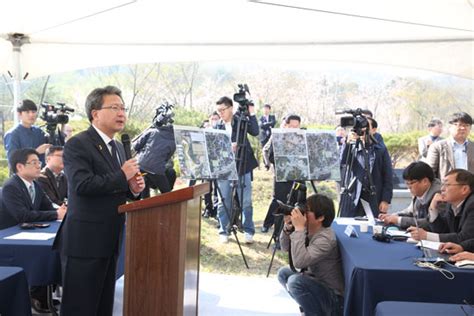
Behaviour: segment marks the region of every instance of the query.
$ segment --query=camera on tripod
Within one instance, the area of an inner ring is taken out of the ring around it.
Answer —
[[[249,89],[247,84],[238,84],[239,92],[235,93],[233,97],[233,100],[239,104],[239,106],[238,111],[246,115],[250,114],[249,113],[249,105],[253,105],[253,101],[248,99],[247,98],[247,93],[250,95]]]
[[[174,105],[169,103],[165,101],[157,108],[156,109],[156,113],[154,117],[152,122],[153,126],[158,127],[156,128],[161,127],[170,124],[174,123],[173,119],[174,115],[173,111]]]
[[[58,124],[66,125],[69,121],[69,116],[67,115],[75,110],[69,107],[64,103],[58,102],[55,105],[47,103],[42,103],[41,105],[44,109],[41,119],[46,122],[46,128],[48,135],[47,141],[49,144],[63,146],[65,141],[64,136],[58,129],[56,136],[56,129]]]
[[[69,122],[69,118],[68,114],[75,111],[64,103],[57,102],[56,105],[51,104],[47,103],[42,103],[41,105],[44,109],[43,116],[42,114],[41,119],[45,121],[47,125],[54,125],[54,129],[58,124],[66,124]]]
[[[296,200],[293,205],[290,205],[277,200],[277,202],[279,205],[274,214],[275,216],[284,215],[290,215],[294,208],[298,208],[304,215],[306,211],[306,202],[307,188],[304,184],[299,182],[295,182],[292,189],[296,196]]]
[[[367,118],[366,118],[364,114],[368,114],[370,112],[365,111],[360,108],[354,109],[356,110],[351,109],[347,109],[336,111],[336,114],[352,114],[352,116],[345,116],[341,117],[340,122],[340,126],[344,128],[351,127],[351,130],[360,136],[363,136],[369,127],[369,122]]]

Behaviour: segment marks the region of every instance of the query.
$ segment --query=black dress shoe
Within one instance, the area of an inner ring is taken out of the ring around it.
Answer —
[[[269,227],[263,226],[261,228],[261,232],[263,233],[267,233],[269,231]]]
[[[47,306],[38,300],[34,298],[31,298],[31,306],[35,312],[36,311],[38,313],[49,313],[51,312]]]

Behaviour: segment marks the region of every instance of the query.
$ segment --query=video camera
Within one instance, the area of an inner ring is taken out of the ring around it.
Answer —
[[[69,118],[68,114],[75,111],[64,103],[57,102],[56,105],[51,104],[47,103],[42,103],[41,105],[44,109],[41,119],[45,121],[48,126],[52,125],[54,130],[57,124],[66,124],[69,122]]]
[[[304,215],[306,211],[306,203],[307,187],[303,183],[299,182],[294,182],[290,195],[292,194],[296,194],[296,199],[290,196],[290,204],[294,205],[290,205],[277,200],[277,202],[279,205],[274,214],[275,216],[282,215],[290,215],[294,208],[298,208]]]
[[[248,99],[247,98],[247,93],[250,95],[249,89],[247,84],[238,84],[239,92],[235,93],[233,97],[233,100],[239,104],[239,106],[238,111],[245,115],[249,115],[249,110],[248,112],[249,105],[253,105],[253,101]]]
[[[344,128],[351,127],[351,130],[360,136],[363,136],[365,132],[369,127],[369,123],[368,120],[364,114],[367,114],[371,112],[358,108],[354,110],[350,109],[346,109],[338,111],[336,111],[336,114],[352,114],[352,116],[345,116],[341,117],[340,122],[340,126]]]
[[[156,113],[153,119],[153,125],[158,128],[159,127],[164,126],[170,124],[171,124],[175,121],[173,119],[174,115],[173,111],[174,105],[167,102],[168,101],[163,101],[163,103],[157,108],[156,109]]]

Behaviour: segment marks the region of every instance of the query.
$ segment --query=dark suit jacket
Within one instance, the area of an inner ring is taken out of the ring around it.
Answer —
[[[264,117],[266,116],[262,116],[259,118],[260,136],[260,140],[263,146],[268,140],[271,134],[271,128],[274,128],[276,124],[276,120],[275,115],[269,115],[268,120]]]
[[[375,188],[376,197],[375,201],[370,201],[375,218],[379,215],[378,206],[380,202],[384,201],[390,204],[393,193],[392,173],[393,173],[390,156],[389,157],[388,151],[384,144],[379,143],[372,145],[375,153],[375,159],[371,174],[373,184]],[[347,159],[347,155],[351,155],[350,150],[351,146],[345,146],[344,150],[342,154],[341,164],[345,164],[346,161],[352,161]],[[340,216],[349,217],[355,217],[355,208],[353,209],[342,209]],[[346,206],[352,204],[347,201],[340,201]],[[342,199],[346,200],[350,197],[343,195]]]
[[[251,145],[247,137],[246,140],[245,167],[243,171],[238,174],[243,175],[250,172],[258,166],[258,163],[256,159]],[[259,129],[256,117],[255,115],[251,115],[249,118],[247,133],[253,136],[258,136],[259,132]],[[236,113],[233,117],[232,124],[232,129],[231,142],[237,142],[238,124],[239,114]],[[221,121],[217,124],[216,129],[225,130],[225,122]],[[239,155],[237,152],[236,157],[236,165],[239,169],[238,163]]]
[[[464,241],[460,243],[464,250],[465,251],[474,252],[474,239],[470,239],[465,241]]]
[[[474,238],[474,194],[471,194],[464,202],[456,219],[451,208],[444,212],[440,212],[438,216],[434,222],[430,224],[431,231],[439,234],[439,238],[441,242],[451,242],[458,243]]]
[[[106,144],[92,126],[87,130],[80,133],[68,141],[65,146],[63,155],[66,175],[68,180],[68,210],[67,215],[61,226],[53,247],[59,247],[62,255],[87,258],[106,258],[118,253],[119,240],[124,224],[124,215],[118,213],[118,206],[125,203],[129,192],[129,187],[124,173],[113,164],[111,155]],[[125,161],[125,154],[122,145],[117,142],[117,148],[122,161]]]
[[[56,179],[52,171],[46,167],[42,171],[40,176],[37,180],[40,185],[46,194],[50,199],[54,203],[58,205],[62,205],[67,197],[67,180],[65,175],[60,176],[59,187],[57,186]]]
[[[52,221],[57,219],[57,213],[49,199],[36,181],[33,181],[35,188],[35,199],[33,204],[32,202],[27,187],[20,177],[15,174],[4,184],[2,192],[2,208],[0,211],[0,229],[10,227],[25,222],[48,221]]]

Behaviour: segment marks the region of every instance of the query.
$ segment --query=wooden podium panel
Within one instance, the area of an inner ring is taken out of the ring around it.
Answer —
[[[197,315],[198,303],[200,229],[200,196],[209,192],[209,183],[205,183],[182,189],[132,203],[120,206],[119,213],[127,212],[124,297],[124,315],[128,316],[180,315]]]

